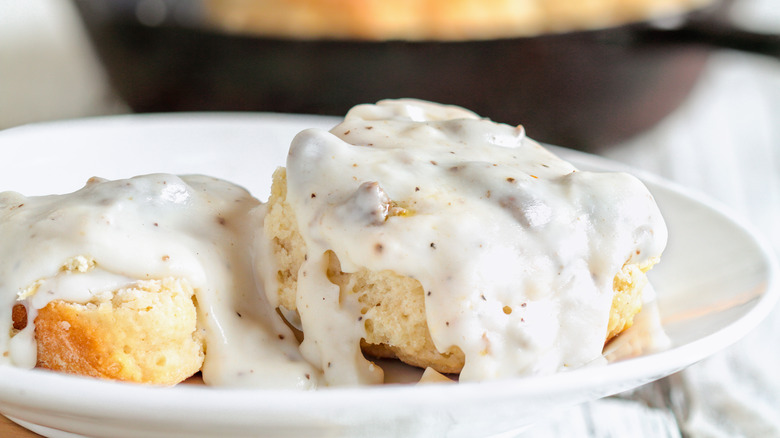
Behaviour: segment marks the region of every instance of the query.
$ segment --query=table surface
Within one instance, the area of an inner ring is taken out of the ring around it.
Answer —
[[[25,438],[40,437],[40,435],[29,431],[18,425],[14,423],[4,416],[0,415],[0,437],[7,438]]]
[[[599,151],[600,155],[652,172],[696,190],[722,203],[755,228],[780,253],[780,166],[780,60],[730,51],[714,53],[697,87],[682,106],[653,129],[625,143]],[[780,340],[780,314],[777,309],[757,329],[735,345],[671,377],[627,393],[589,403],[556,413],[518,436],[525,437],[583,436],[588,437],[639,436],[698,437],[780,436],[780,372],[780,349],[766,347]],[[78,74],[91,85],[91,93],[62,98],[61,108],[53,100],[46,114],[25,111],[22,106],[12,115],[0,104],[0,128],[38,119],[106,114],[121,111],[123,106],[106,97],[105,80],[91,58],[85,58],[84,64],[61,77],[63,81]],[[3,21],[4,12],[20,5],[37,5],[37,13],[44,21],[55,22],[52,13],[66,3],[53,0],[5,0],[0,5],[0,29],[11,29]],[[84,55],[81,39],[58,39],[58,54],[72,60]],[[0,437],[16,438],[36,436],[0,416]],[[775,29],[780,29],[780,10],[774,0],[751,0],[746,2],[775,12]],[[0,81],[0,101],[14,101],[7,82]],[[8,38],[0,38],[0,58],[10,53]],[[57,90],[79,89],[68,83],[58,83]],[[762,14],[764,27],[772,14]],[[61,58],[50,57],[48,62],[61,63]],[[16,80],[36,78],[19,74]],[[16,91],[33,86],[17,84]]]

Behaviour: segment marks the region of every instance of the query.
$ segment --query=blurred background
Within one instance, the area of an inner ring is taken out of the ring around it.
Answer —
[[[541,141],[585,150],[614,145],[654,127],[687,99],[716,50],[725,48],[780,57],[780,39],[760,32],[776,32],[780,8],[772,0],[612,0],[577,2],[567,0],[482,2],[467,1],[385,2],[374,0],[333,2],[269,0],[26,0],[5,0],[0,7],[0,128],[40,120],[128,111],[140,112],[249,110],[340,115],[356,103],[373,102],[383,98],[412,97],[461,105],[496,121],[525,125],[529,135]]]
[[[496,121],[524,125],[530,138],[595,153],[659,174],[718,201],[760,233],[780,253],[780,2],[776,0],[635,0],[515,2],[545,6],[495,10],[465,9],[461,16],[431,9],[427,20],[412,18],[422,2],[399,0],[400,10],[388,12],[387,1],[346,2],[352,9],[303,11],[283,5],[308,3],[271,0],[1,0],[0,5],[0,130],[33,122],[140,112],[199,111],[273,111],[340,115],[355,104],[386,98],[414,97],[462,105]],[[780,350],[780,317],[776,312],[755,332],[731,348],[671,378],[629,393],[581,406],[556,415],[529,432],[529,436],[664,436],[727,437],[780,436]],[[468,1],[452,0],[444,5],[467,5]],[[484,2],[485,8],[512,2]]]

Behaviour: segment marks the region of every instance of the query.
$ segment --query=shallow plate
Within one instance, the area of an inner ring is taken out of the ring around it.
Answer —
[[[762,241],[721,209],[680,188],[649,175],[639,174],[654,194],[667,221],[671,240],[662,262],[650,274],[659,297],[630,336],[621,336],[621,342],[610,346],[609,363],[552,375],[482,383],[421,385],[399,385],[314,391],[226,389],[187,385],[164,389],[86,379],[43,371],[0,367],[0,412],[47,436],[164,437],[424,436],[474,437],[501,433],[525,427],[552,410],[614,394],[671,374],[737,341],[766,316],[777,298],[776,263]],[[35,125],[0,132],[0,190],[15,190],[30,195],[68,192],[79,188],[92,175],[113,179],[154,172],[210,174],[242,184],[262,200],[268,196],[272,170],[283,163],[291,138],[304,127],[330,127],[338,120],[324,117],[259,114],[182,114],[178,115],[126,116]],[[555,147],[554,151],[584,169],[621,170],[619,165],[596,157]],[[659,338],[669,342],[661,351],[649,347]],[[652,330],[657,321],[663,333]]]

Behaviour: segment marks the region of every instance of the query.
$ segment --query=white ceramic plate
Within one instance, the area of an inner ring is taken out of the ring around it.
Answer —
[[[589,367],[549,376],[470,384],[398,385],[307,392],[209,388],[197,385],[182,385],[166,389],[93,380],[42,371],[0,367],[0,412],[34,430],[52,437],[92,436],[119,437],[268,437],[423,436],[476,437],[522,428],[550,411],[623,391],[671,374],[737,341],[766,316],[777,298],[776,263],[760,240],[719,208],[675,186],[648,175],[640,174],[655,196],[667,220],[671,240],[662,262],[650,274],[659,296],[657,306],[660,324],[669,341],[668,348],[652,353],[640,332],[624,342],[607,365]],[[294,134],[306,127],[330,127],[338,120],[326,117],[261,114],[182,114],[168,115],[126,116],[35,125],[0,132],[0,190],[16,190],[28,195],[68,192],[79,188],[92,175],[116,179],[154,172],[209,174],[242,184],[262,200],[267,197],[273,168],[284,163],[287,147]],[[621,170],[617,164],[582,153],[556,148],[556,152],[585,169]]]

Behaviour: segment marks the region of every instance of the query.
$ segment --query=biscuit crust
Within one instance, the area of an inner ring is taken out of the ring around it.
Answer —
[[[82,304],[62,301],[53,301],[39,311],[34,321],[38,352],[37,367],[86,376],[141,383],[173,385],[182,381],[199,371],[204,360],[204,342],[197,328],[197,317],[193,289],[186,280],[168,278],[160,280],[140,281],[131,286],[97,296],[91,302]]]

